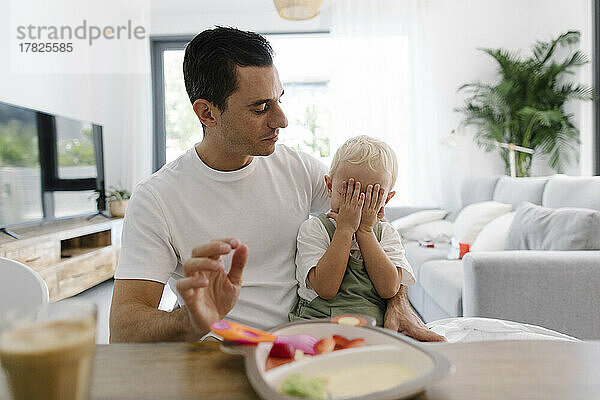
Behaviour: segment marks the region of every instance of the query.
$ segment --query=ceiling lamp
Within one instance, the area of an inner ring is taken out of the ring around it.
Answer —
[[[279,15],[283,18],[290,20],[305,20],[313,18],[319,13],[323,0],[273,0]]]

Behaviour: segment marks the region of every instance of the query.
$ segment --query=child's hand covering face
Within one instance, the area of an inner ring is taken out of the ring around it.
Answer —
[[[350,178],[348,182],[342,182],[342,193],[340,194],[341,200],[337,212],[331,212],[327,214],[336,220],[338,230],[350,232],[352,234],[358,230],[361,223],[361,216],[365,199],[365,193],[360,192],[361,186],[360,182],[355,183],[353,178]]]
[[[334,215],[330,215],[335,219],[341,211],[340,207],[345,201],[346,191],[348,191],[348,184],[352,179],[355,183],[354,188],[356,191],[356,185],[360,184],[358,189],[365,197],[362,209],[366,205],[367,191],[371,186],[371,197],[368,203],[369,209],[365,215],[361,210],[361,218],[366,215],[368,220],[362,225],[366,229],[370,224],[371,228],[384,216],[384,206],[396,192],[389,192],[390,187],[391,174],[386,171],[373,171],[368,166],[364,166],[345,163],[333,177],[326,176],[325,178],[331,203],[331,209]],[[379,184],[379,189],[373,197],[373,189]],[[357,229],[363,222],[359,222]],[[376,207],[376,212],[372,209]],[[353,195],[354,191],[350,191]]]
[[[361,218],[360,225],[358,229],[360,231],[367,232],[371,232],[379,220],[378,216],[380,211],[383,212],[383,208],[386,199],[385,194],[385,189],[380,186],[380,184],[368,185],[365,194],[365,198]]]

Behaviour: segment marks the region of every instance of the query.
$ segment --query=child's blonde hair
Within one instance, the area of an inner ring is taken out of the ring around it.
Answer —
[[[338,170],[343,162],[347,162],[354,165],[368,165],[371,170],[376,171],[382,169],[391,173],[391,185],[389,189],[393,188],[397,178],[398,169],[396,155],[389,145],[382,141],[366,135],[361,135],[349,139],[337,150],[332,160],[329,176],[333,178],[334,175]]]

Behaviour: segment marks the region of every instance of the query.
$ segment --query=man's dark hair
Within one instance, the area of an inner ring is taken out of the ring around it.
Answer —
[[[226,27],[218,27],[214,29],[206,30],[198,34],[186,47],[183,65],[183,73],[186,90],[192,104],[198,99],[204,99],[215,105],[221,112],[225,111],[227,104],[227,99],[237,88],[238,81],[236,71],[236,66],[271,66],[273,62],[273,51],[271,46],[265,38],[257,33]]]

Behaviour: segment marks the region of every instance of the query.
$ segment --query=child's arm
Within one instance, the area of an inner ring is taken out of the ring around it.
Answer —
[[[363,208],[360,226],[356,234],[357,239],[364,262],[369,276],[379,295],[385,299],[395,296],[399,289],[402,281],[402,269],[395,266],[388,257],[378,241],[373,231],[373,227],[377,224],[378,220],[377,214],[384,202],[384,190],[377,185],[374,187],[368,185],[366,192],[365,204]]]
[[[327,300],[333,298],[337,293],[341,284],[347,266],[352,240],[352,236],[357,230],[360,224],[361,210],[363,206],[365,195],[360,193],[360,184],[358,181],[354,186],[354,182],[351,178],[348,184],[344,182],[342,186],[343,194],[343,199],[339,209],[339,213],[329,213],[328,215],[336,220],[337,226],[331,242],[327,250],[318,262],[315,268],[311,269],[308,275],[308,279],[312,287],[319,296]]]
[[[360,249],[368,274],[380,297],[386,299],[394,297],[399,290],[402,279],[402,269],[397,267],[393,264],[385,253],[372,230],[369,232],[357,232],[357,239]]]
[[[328,300],[333,298],[337,293],[341,284],[347,266],[353,232],[347,232],[336,229],[332,240],[327,250],[318,262],[315,268],[311,269],[308,275],[308,279],[312,287],[321,298]]]

